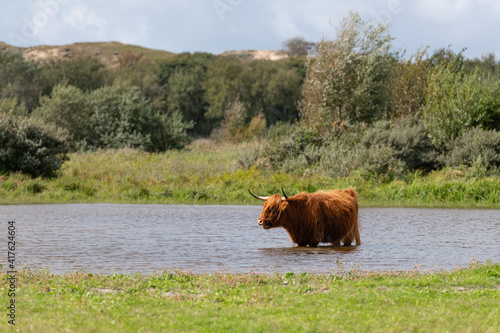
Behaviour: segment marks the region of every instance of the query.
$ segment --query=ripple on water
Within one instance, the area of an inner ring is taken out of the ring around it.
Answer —
[[[331,272],[343,267],[352,267],[368,270],[406,270],[421,265],[423,269],[450,268],[467,265],[473,259],[484,261],[490,259],[500,263],[500,210],[389,208],[361,208],[360,215],[362,245],[348,247],[322,246],[311,248],[293,246],[284,228],[264,230],[256,224],[262,206],[121,205],[101,204],[69,204],[65,205],[30,205],[0,206],[0,213],[4,220],[16,220],[16,255],[24,265],[33,269],[47,268],[56,273],[80,270],[89,272],[116,273],[151,272],[166,269],[191,270],[197,272],[227,271],[236,272]],[[5,236],[0,241],[0,246],[5,248],[7,240]]]

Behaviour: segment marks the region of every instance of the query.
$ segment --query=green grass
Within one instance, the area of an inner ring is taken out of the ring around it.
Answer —
[[[168,204],[260,204],[247,193],[248,188],[258,195],[276,194],[282,184],[289,195],[302,191],[313,192],[317,190],[353,187],[358,191],[360,204],[366,206],[460,207],[489,207],[498,208],[500,203],[500,176],[471,177],[465,172],[453,170],[436,171],[428,175],[412,174],[405,179],[388,182],[379,182],[367,180],[355,174],[347,178],[332,178],[319,174],[282,173],[244,167],[243,162],[258,143],[233,145],[225,144],[216,145],[208,141],[197,141],[184,151],[171,151],[161,154],[150,154],[134,150],[104,151],[71,154],[69,161],[64,164],[58,178],[53,179],[31,178],[20,173],[0,176],[0,204],[45,203],[145,203]]]
[[[433,332],[499,332],[500,325],[500,265],[472,263],[468,268],[432,273],[416,270],[401,272],[383,272],[337,271],[330,274],[252,274],[215,273],[198,275],[186,272],[168,271],[147,275],[138,273],[131,275],[106,275],[83,273],[73,273],[54,275],[46,271],[23,270],[17,273],[16,318],[17,330],[23,332],[135,332],[139,331],[198,332],[268,332],[280,331],[293,332],[390,332],[394,331]],[[2,287],[1,307],[9,302],[5,287]],[[5,330],[8,325],[5,314],[0,322],[0,329]],[[3,271],[0,275],[5,282],[7,275]]]

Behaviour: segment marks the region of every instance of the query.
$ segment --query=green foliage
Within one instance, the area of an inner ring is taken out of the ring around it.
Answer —
[[[221,120],[227,107],[237,98],[247,106],[247,123],[254,117],[262,112],[268,125],[272,125],[277,121],[290,121],[296,119],[298,115],[296,102],[300,97],[300,91],[303,77],[300,73],[300,67],[290,62],[283,62],[263,60],[248,62],[242,62],[236,59],[228,57],[220,57],[212,62],[208,68],[207,79],[205,83],[206,91],[205,99],[208,105],[206,116],[217,121]]]
[[[144,148],[148,143],[150,135],[145,130],[149,122],[151,122],[152,110],[147,99],[143,97],[137,87],[130,87],[117,83],[112,86],[107,86],[93,91],[89,94],[89,98],[93,111],[90,120],[90,124],[93,134],[86,139],[88,144],[92,147],[122,148],[123,147]]]
[[[36,116],[63,128],[67,128],[74,138],[74,143],[84,149],[133,147],[146,149],[152,151],[162,151],[172,148],[182,148],[188,141],[186,130],[192,127],[192,123],[182,121],[179,113],[161,114],[153,109],[149,100],[145,98],[137,87],[129,86],[118,82],[111,86],[106,86],[87,93],[77,88],[69,86],[56,86],[50,97],[42,98],[40,107],[35,112]]]
[[[477,70],[469,74],[462,69],[461,54],[448,61],[442,61],[435,65],[429,75],[425,95],[425,103],[422,109],[423,116],[422,120],[433,143],[439,147],[443,147],[449,142],[470,128],[485,123],[491,112],[498,112],[498,102],[493,91],[497,90],[499,82],[494,82],[482,76]]]
[[[105,84],[107,71],[106,71],[103,64],[97,59],[89,57],[78,57],[73,59],[56,61],[52,60],[47,64],[41,66],[41,79],[44,85],[42,92],[43,95],[49,95],[54,87],[62,83],[76,87],[86,92],[100,88]]]
[[[53,89],[50,96],[43,96],[40,100],[40,107],[34,111],[33,115],[41,118],[46,122],[52,123],[58,127],[65,128],[71,133],[73,142],[76,143],[87,141],[92,145],[92,140],[95,136],[91,123],[91,118],[94,112],[91,99],[88,95],[80,89],[72,86],[56,85]]]
[[[67,132],[58,128],[46,124],[38,120],[34,119],[20,117],[16,118],[4,115],[0,115],[0,173],[6,173],[19,171],[34,177],[52,177],[56,176],[57,172],[61,167],[64,161],[68,160],[67,154],[69,150],[68,142],[69,136]]]
[[[401,160],[410,171],[414,171],[418,169],[428,171],[436,169],[440,166],[439,157],[439,152],[431,142],[422,123],[415,118],[405,118],[407,119],[393,125],[390,121],[382,121],[377,123],[371,128],[366,133],[361,141],[362,145],[368,149],[375,147],[390,147],[395,158]]]
[[[240,142],[249,139],[263,137],[267,131],[266,121],[262,113],[260,113],[251,119],[250,123],[247,122],[248,116],[248,110],[245,104],[243,103],[237,98],[233,103],[229,104],[225,112],[224,120],[221,127],[218,131],[214,131],[212,137],[219,141],[222,140],[230,142]]]
[[[26,114],[26,110],[24,106],[24,105],[19,104],[17,100],[17,97],[7,97],[5,98],[0,98],[0,114],[6,115],[17,116],[25,116]]]
[[[421,113],[421,108],[425,100],[425,93],[427,81],[427,77],[430,66],[430,61],[425,60],[427,48],[424,48],[408,59],[401,59],[395,66],[395,70],[392,77],[391,87],[390,110],[390,117],[394,122],[406,117],[418,117]]]
[[[289,56],[294,57],[303,57],[307,56],[311,52],[315,50],[316,44],[312,42],[307,42],[302,36],[297,36],[287,40],[283,44],[284,47]]]
[[[180,112],[183,116],[185,121],[193,121],[194,125],[192,133],[195,135],[208,135],[212,129],[211,121],[204,116],[208,107],[204,98],[205,92],[205,88],[203,84],[206,80],[207,76],[207,69],[210,61],[215,57],[208,53],[184,53],[171,57],[164,61],[159,65],[158,74],[159,83],[165,88],[165,97],[167,112]]]
[[[394,58],[390,51],[392,38],[388,31],[388,25],[382,24],[375,26],[363,21],[358,14],[351,12],[349,16],[342,21],[337,31],[336,40],[330,40],[325,38],[319,43],[316,56],[307,58],[307,73],[303,88],[303,97],[299,105],[303,126],[307,128],[314,128],[320,133],[330,133],[333,122],[338,121],[351,123],[360,122],[371,122],[380,118],[387,112],[389,100],[389,76],[394,62]]]
[[[40,80],[39,75],[40,70],[34,62],[29,62],[25,61],[21,53],[17,51],[5,50],[0,50],[0,98],[16,98],[21,105],[24,105],[29,112],[35,108],[38,104]]]
[[[500,132],[493,130],[485,130],[476,127],[467,130],[447,145],[448,152],[445,159],[447,166],[456,167],[463,165],[470,166],[480,164],[487,168],[500,168]]]
[[[184,121],[182,115],[178,112],[174,112],[166,114],[157,113],[153,114],[151,118],[145,126],[146,132],[150,134],[149,142],[145,147],[147,151],[154,152],[160,152],[172,149],[182,149],[192,140],[186,132],[194,127],[194,122],[188,122]]]
[[[205,100],[208,105],[205,115],[208,119],[221,120],[224,118],[224,112],[230,103],[232,103],[238,98],[241,93],[241,81],[240,77],[243,70],[243,65],[240,60],[230,57],[222,57],[216,57],[211,63],[207,70],[207,77],[204,83],[205,93]]]

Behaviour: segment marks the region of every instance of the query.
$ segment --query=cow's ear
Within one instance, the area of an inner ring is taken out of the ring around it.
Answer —
[[[284,201],[283,203],[282,201],[282,205],[281,210],[284,211],[288,208],[288,204],[289,205],[287,201]]]

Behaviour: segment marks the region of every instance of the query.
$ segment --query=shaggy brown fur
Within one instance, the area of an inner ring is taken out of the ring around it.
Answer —
[[[314,247],[321,243],[326,243],[350,245],[355,240],[357,245],[361,244],[358,223],[358,209],[357,194],[354,189],[350,188],[345,190],[319,191],[315,193],[300,193],[286,199],[278,195],[270,196],[265,203],[258,222],[265,229],[277,227],[282,227],[286,229],[293,243],[303,246],[308,245]]]

